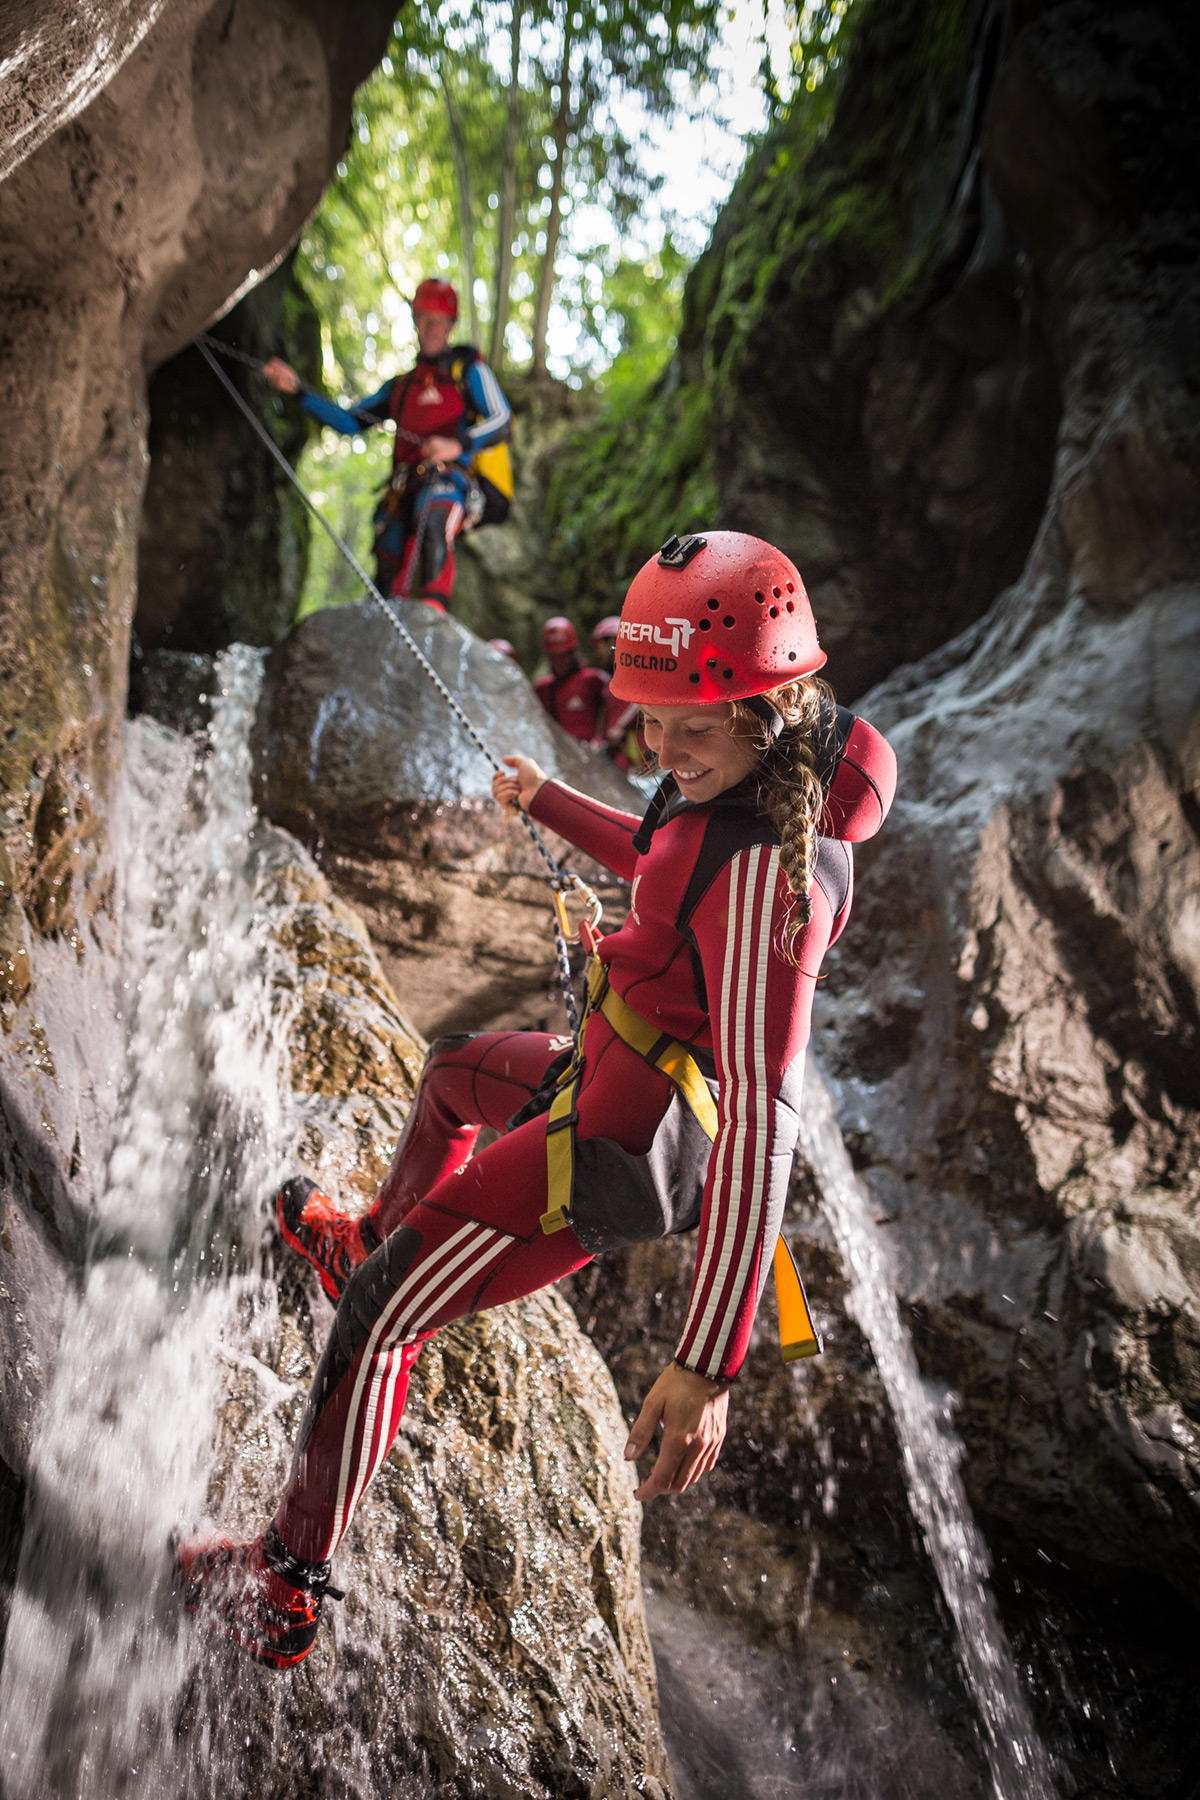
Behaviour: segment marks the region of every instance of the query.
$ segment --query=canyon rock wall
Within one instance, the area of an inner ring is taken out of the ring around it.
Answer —
[[[961,1392],[968,1481],[979,1505],[1025,1530],[1106,1562],[1153,1569],[1200,1601],[1197,1158],[1200,1135],[1200,981],[1195,898],[1200,888],[1200,347],[1196,324],[1196,129],[1185,98],[1195,47],[1169,8],[1047,8],[1018,34],[999,71],[982,138],[986,168],[1026,267],[1057,369],[1064,411],[1047,509],[1024,574],[975,628],[923,663],[897,672],[863,703],[896,742],[904,777],[890,833],[865,868],[856,920],[837,958],[822,1008],[826,1054],[842,1077],[859,1156],[887,1218],[927,1365]]]
[[[860,857],[857,908],[818,997],[818,1051],[844,1084],[845,1125],[885,1218],[927,1369],[959,1392],[971,1495],[992,1519],[1110,1566],[1152,1569],[1200,1599],[1196,1184],[1200,719],[1200,341],[1194,25],[1174,6],[864,4],[852,13],[830,99],[794,109],[751,161],[689,282],[677,362],[625,436],[650,438],[689,390],[710,408],[722,521],[781,542],[809,579],[832,682],[845,698],[886,676],[860,703],[898,747],[901,796],[885,834]],[[585,487],[570,514],[549,509],[563,549],[568,523],[584,535],[594,493]],[[561,465],[587,474],[604,422]]]
[[[0,1080],[4,1116],[0,1424],[0,1459],[20,1469],[53,1345],[57,1295],[86,1235],[90,1197],[103,1171],[119,1089],[119,998],[110,991],[119,844],[110,814],[124,709],[146,444],[146,376],[227,305],[245,281],[284,252],[319,196],[343,140],[352,92],[384,47],[393,9],[376,3],[348,14],[320,0],[274,0],[248,9],[184,0],[167,10],[118,4],[69,9],[23,6],[5,13],[5,50],[22,59],[5,96],[59,125],[0,184],[0,385],[7,422],[0,454],[0,662],[5,728],[0,756]],[[28,150],[43,127],[22,137],[14,117],[13,153]]]
[[[282,640],[292,622],[305,578],[311,522],[303,502],[198,352],[190,346],[157,370],[149,385],[148,472],[140,526],[132,688],[143,670],[152,685],[159,651],[208,655],[236,642],[268,647]],[[220,321],[213,335],[259,360],[281,354],[313,385],[320,382],[320,332],[318,316],[294,275],[290,256]],[[287,404],[244,366],[221,358],[221,366],[270,429],[281,452],[295,466],[315,425],[299,407]],[[131,710],[142,697],[131,692]]]

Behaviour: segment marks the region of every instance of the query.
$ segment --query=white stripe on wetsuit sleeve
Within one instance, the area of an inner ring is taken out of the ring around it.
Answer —
[[[718,1143],[705,1249],[680,1346],[680,1359],[707,1372],[720,1369],[751,1273],[767,1196],[770,1132],[770,1096],[767,1089],[765,1037],[766,986],[769,972],[772,920],[778,872],[778,849],[758,845],[734,858],[730,870],[730,900],[722,987],[716,1034],[723,1051],[723,1078],[727,1085],[726,1120]]]
[[[468,387],[476,377],[480,393],[471,395],[478,405],[482,401],[483,413],[466,431],[467,442],[475,449],[484,447],[486,440],[496,435],[511,419],[511,409],[495,376],[486,363],[477,362],[468,374]]]

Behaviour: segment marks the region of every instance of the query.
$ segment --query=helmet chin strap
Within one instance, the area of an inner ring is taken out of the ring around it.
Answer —
[[[650,801],[640,826],[632,841],[633,848],[638,855],[644,855],[649,851],[653,835],[671,802],[679,792],[677,783],[673,774],[668,774],[663,778]]]

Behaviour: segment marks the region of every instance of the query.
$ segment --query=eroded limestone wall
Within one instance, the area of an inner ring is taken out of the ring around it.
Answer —
[[[251,7],[180,0],[155,20],[153,8],[114,5],[72,9],[93,37],[58,56],[65,28],[46,8],[26,7],[5,21],[25,59],[21,79],[45,115],[67,118],[0,185],[0,386],[6,423],[0,454],[0,677],[4,695],[0,772],[0,1074],[5,1124],[0,1277],[9,1296],[1,1313],[0,1458],[20,1467],[49,1353],[63,1256],[78,1244],[110,1131],[116,1005],[104,973],[112,939],[115,843],[109,809],[126,685],[145,453],[147,375],[226,306],[241,286],[285,251],[318,198],[343,140],[352,92],[382,51],[393,8],[374,3],[347,11],[328,0],[265,0]],[[92,55],[108,77],[80,109],[78,72]]]

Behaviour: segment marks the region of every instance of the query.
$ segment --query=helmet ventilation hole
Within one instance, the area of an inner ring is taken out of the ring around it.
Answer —
[[[723,670],[723,678],[727,680],[732,679],[734,671],[728,667]]]
[[[769,609],[769,615],[773,620],[779,617],[779,608],[773,605]]]
[[[781,598],[781,590],[779,586],[774,586],[772,589],[773,596],[777,599]]]
[[[789,661],[794,662],[797,658],[797,654],[794,650],[789,653]]]
[[[699,672],[694,671],[689,674],[689,681],[694,684],[698,683],[700,679]]]
[[[723,626],[727,628],[731,628],[735,625],[736,621],[732,615],[725,615],[722,621]]]
[[[757,603],[762,603],[765,599],[765,594],[756,590],[754,597]]]
[[[702,631],[707,631],[711,629],[712,621],[706,618],[701,618],[698,622],[698,629]]]
[[[786,585],[788,593],[791,594],[795,592],[794,584],[789,581]]]
[[[709,669],[715,669],[717,665],[717,661],[714,657],[707,660],[706,665]]]
[[[707,606],[709,610],[715,611],[719,610],[720,602],[716,597],[710,597],[707,602]]]
[[[789,614],[793,614],[795,609],[793,600],[788,600],[786,604],[786,609]]]

